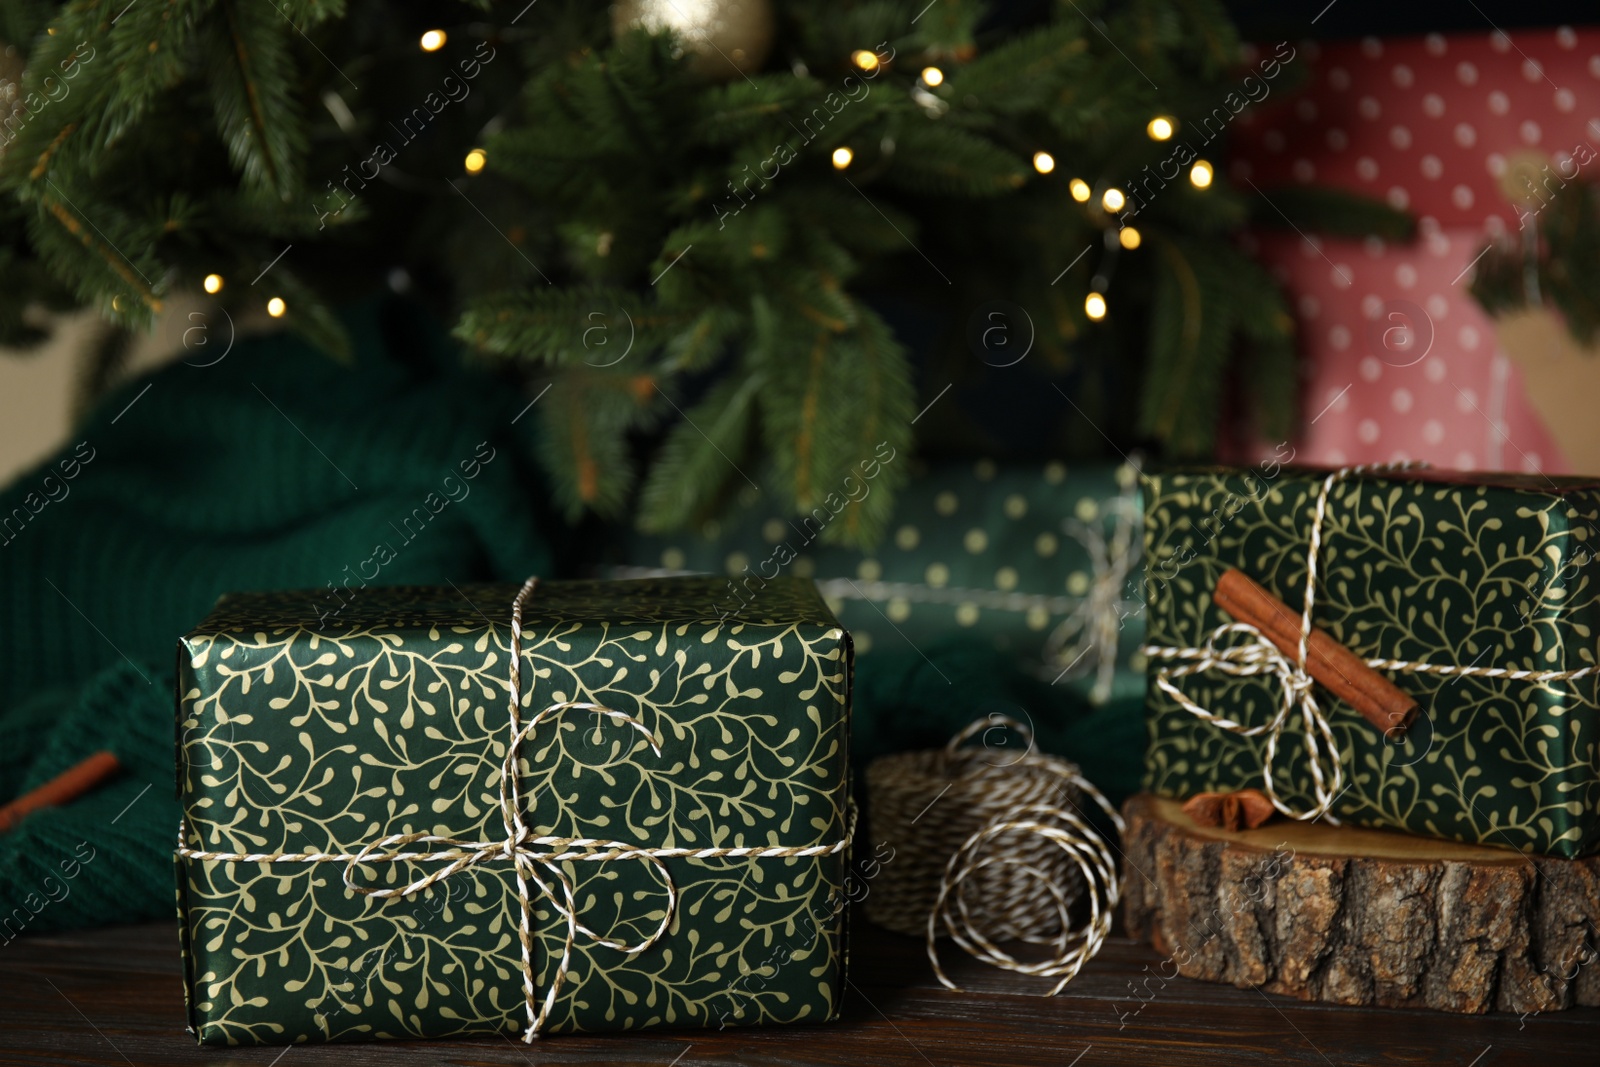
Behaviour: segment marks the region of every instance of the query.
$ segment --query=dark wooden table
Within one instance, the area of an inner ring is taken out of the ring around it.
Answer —
[[[239,1049],[200,1048],[184,1031],[175,929],[168,923],[20,939],[0,948],[0,1065],[305,1065],[429,1064],[472,1065],[602,1064],[660,1066],[846,1064],[918,1067],[1172,1065],[1358,1065],[1420,1064],[1474,1067],[1600,1065],[1600,1009],[1580,1009],[1519,1019],[1516,1015],[1469,1016],[1307,1004],[1248,990],[1175,978],[1162,984],[1162,959],[1147,947],[1122,938],[1111,939],[1096,959],[1055,999],[1022,995],[1042,988],[1034,981],[980,966],[953,950],[946,966],[967,992],[949,993],[934,981],[920,942],[857,924],[842,1021],[823,1026],[545,1038],[530,1047],[507,1039]]]

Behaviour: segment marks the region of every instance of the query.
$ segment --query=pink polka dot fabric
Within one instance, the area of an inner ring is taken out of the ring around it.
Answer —
[[[1259,252],[1293,294],[1302,333],[1308,380],[1299,460],[1331,464],[1419,459],[1445,468],[1566,471],[1566,463],[1524,395],[1515,361],[1499,346],[1494,325],[1467,293],[1472,264],[1488,237],[1518,232],[1519,215],[1500,184],[1509,162],[1535,154],[1557,174],[1573,175],[1575,148],[1600,154],[1600,29],[1561,29],[1301,45],[1296,62],[1310,63],[1313,77],[1305,93],[1242,114],[1234,136],[1233,176],[1269,192],[1274,185],[1316,182],[1379,197],[1418,216],[1421,232],[1415,245],[1306,239],[1292,233],[1259,235]],[[1578,176],[1600,181],[1600,158],[1593,158]]]

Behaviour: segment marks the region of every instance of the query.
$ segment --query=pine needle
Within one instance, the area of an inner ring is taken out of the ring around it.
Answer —
[[[81,222],[75,213],[68,206],[49,194],[41,194],[41,200],[49,212],[70,235],[105,262],[107,266],[131,287],[150,311],[159,313],[163,304],[142,277],[132,267],[123,255],[91,231],[86,219]]]

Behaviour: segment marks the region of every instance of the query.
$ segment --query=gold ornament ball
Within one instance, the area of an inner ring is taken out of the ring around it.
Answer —
[[[613,31],[619,36],[631,29],[642,28],[651,32],[674,31],[692,56],[691,70],[709,81],[728,81],[759,69],[767,57],[774,37],[774,21],[771,0],[618,0],[611,9]]]

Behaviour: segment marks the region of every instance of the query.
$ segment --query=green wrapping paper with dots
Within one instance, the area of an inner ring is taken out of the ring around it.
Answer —
[[[245,1044],[824,1021],[837,1014],[843,978],[843,890],[848,840],[850,641],[809,581],[780,579],[735,620],[718,617],[722,582],[699,578],[543,583],[527,599],[518,633],[510,625],[517,585],[369,588],[330,615],[317,591],[229,596],[180,645],[178,764],[183,823],[176,861],[189,1025],[204,1044]],[[512,658],[519,662],[520,736],[509,705]],[[522,812],[528,837],[508,832],[512,811]],[[519,932],[527,907],[531,952]]]
[[[744,498],[732,516],[688,536],[638,538],[628,547],[628,565],[612,570],[617,574],[696,572],[725,576],[725,602],[732,606],[774,571],[815,579],[841,622],[851,631],[858,660],[869,667],[880,650],[933,647],[959,636],[1001,651],[1036,679],[1076,693],[1095,705],[1143,701],[1142,605],[1136,597],[1142,536],[1136,475],[1127,464],[1093,463],[998,464],[980,460],[975,463],[941,463],[916,471],[897,501],[894,519],[881,543],[866,552],[823,543],[817,519],[790,516],[765,497]]]

